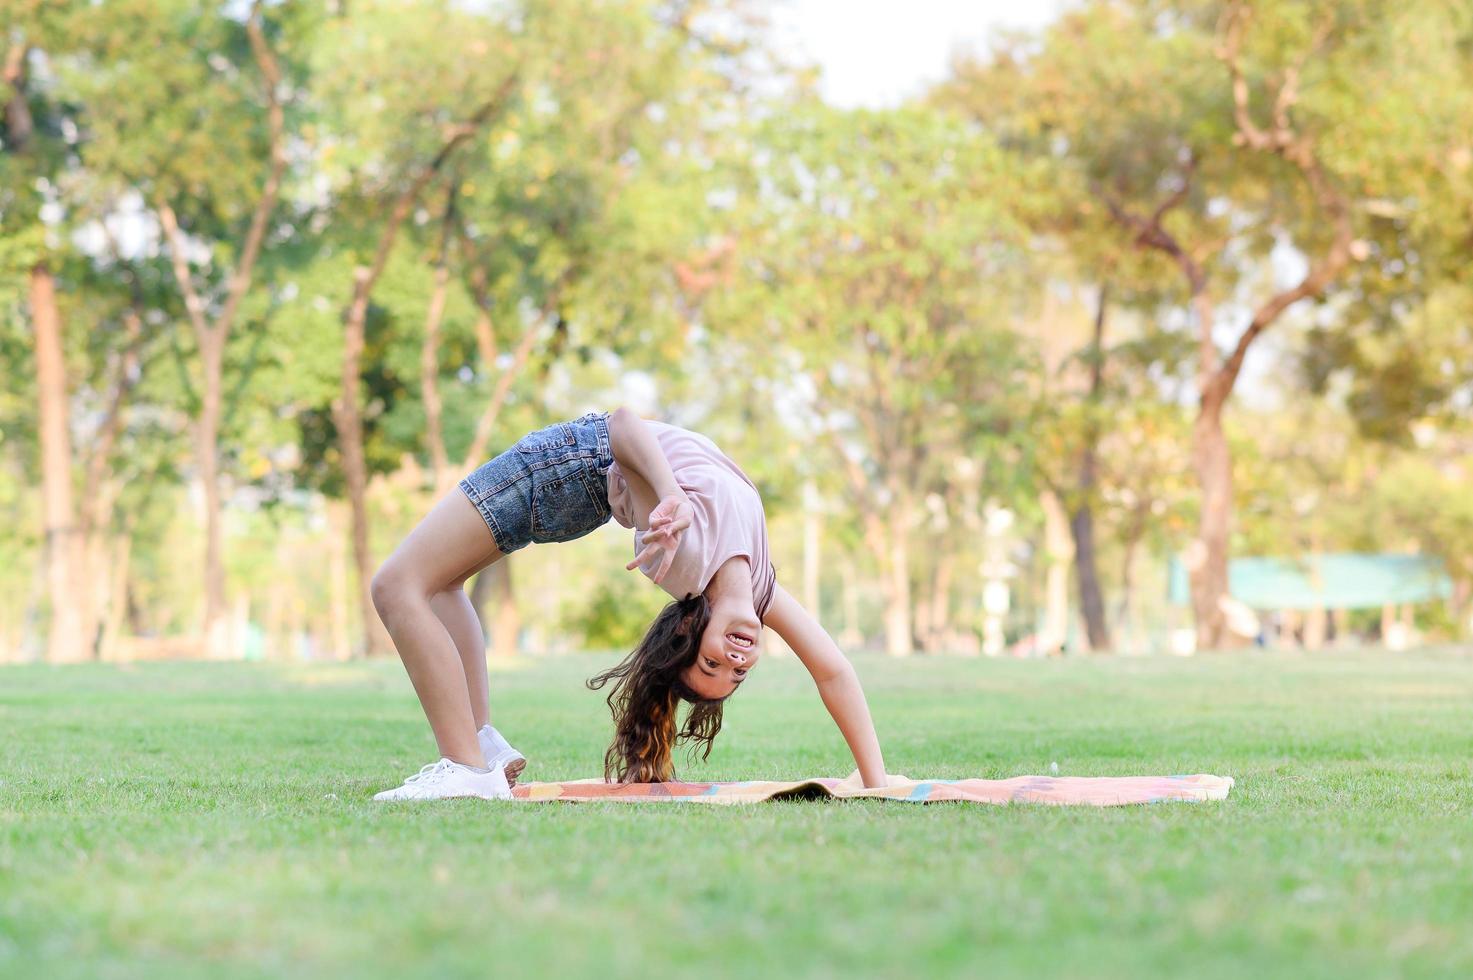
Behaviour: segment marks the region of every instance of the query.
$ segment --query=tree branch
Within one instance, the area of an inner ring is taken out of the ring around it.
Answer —
[[[88,486],[101,486],[107,461],[120,430],[122,412],[128,394],[141,378],[138,354],[145,341],[141,311],[144,304],[144,296],[136,273],[130,270],[123,274],[130,293],[129,308],[123,318],[128,343],[120,353],[109,406],[99,430],[100,434],[84,465]],[[99,223],[112,263],[122,266],[121,248],[107,221]],[[104,511],[102,507],[92,507],[84,507],[82,518],[84,536],[88,535]],[[116,200],[108,202],[108,210],[116,209]],[[185,391],[192,395],[192,388]]]
[[[266,180],[252,218],[236,268],[230,279],[225,303],[216,321],[217,328],[223,333],[229,332],[240,303],[250,286],[254,268],[262,246],[268,222],[275,209],[286,164],[284,145],[284,114],[279,95],[281,73],[279,65],[264,36],[261,12],[261,0],[255,0],[247,21],[246,28],[253,56],[265,82],[270,161]]]
[[[1102,200],[1117,222],[1137,233],[1134,242],[1138,247],[1155,249],[1168,255],[1176,262],[1187,279],[1193,296],[1201,292],[1206,288],[1206,274],[1199,260],[1181,245],[1177,238],[1164,228],[1164,218],[1187,199],[1196,173],[1197,161],[1196,155],[1189,153],[1183,163],[1179,184],[1153,211],[1148,219],[1131,212],[1111,193],[1098,184],[1093,185],[1095,196]]]
[[[420,359],[421,379],[421,396],[425,413],[426,438],[436,487],[443,481],[449,464],[443,435],[442,408],[439,386],[439,353],[441,326],[448,297],[449,271],[448,263],[452,229],[456,219],[456,192],[459,179],[458,175],[449,182],[436,255],[433,263],[432,288],[427,310]]]
[[[260,350],[266,338],[276,308],[274,303],[266,312],[259,330],[253,331],[250,346],[243,362],[237,371],[235,383],[223,400],[220,425],[222,430],[228,428],[232,421],[236,410],[249,383],[259,359]]]
[[[477,309],[474,331],[480,362],[485,365],[493,365],[498,357],[499,348],[494,329],[487,259],[473,238],[470,228],[462,215],[457,215],[456,243],[461,252],[462,265],[465,270],[465,285]]]
[[[138,353],[144,342],[142,322],[137,309],[134,305],[123,315],[128,342],[119,356],[109,404],[94,444],[85,463],[86,486],[96,488],[104,486],[106,465],[121,429],[123,411],[128,395],[136,385],[141,375],[138,366]],[[106,502],[102,494],[88,494],[85,499],[80,521],[83,540],[90,538],[92,531],[102,520]]]
[[[174,210],[166,201],[159,199],[156,206],[169,246],[171,264],[184,300],[187,313],[202,346],[207,341],[212,339],[211,327],[207,319],[203,302],[193,284],[191,271],[185,254],[183,237]]]
[[[1309,57],[1321,47],[1333,29],[1333,15],[1326,16],[1315,25],[1310,43],[1294,62],[1284,69],[1283,76],[1273,98],[1271,112],[1272,128],[1261,128],[1253,119],[1248,81],[1241,67],[1242,46],[1248,21],[1252,14],[1251,5],[1236,0],[1224,10],[1220,28],[1224,38],[1215,53],[1228,69],[1232,88],[1234,121],[1237,131],[1234,141],[1255,149],[1287,156],[1311,152],[1312,147],[1308,139],[1295,131],[1289,113],[1297,103],[1299,82],[1302,70]]]
[[[12,42],[8,48],[3,64],[3,72],[0,76],[5,84],[13,87],[17,94],[21,94],[25,62],[29,48],[23,41],[17,40]]]
[[[1277,155],[1296,168],[1307,184],[1316,207],[1328,218],[1333,231],[1332,243],[1320,259],[1312,262],[1304,278],[1294,286],[1276,293],[1258,308],[1230,354],[1210,382],[1218,398],[1230,392],[1241,369],[1247,351],[1258,335],[1295,302],[1321,294],[1355,256],[1354,232],[1348,201],[1323,168],[1310,137],[1295,130],[1289,114],[1297,99],[1299,73],[1305,61],[1329,34],[1329,21],[1321,22],[1308,49],[1287,69],[1274,101],[1272,131],[1259,128],[1252,119],[1247,81],[1241,67],[1242,35],[1250,12],[1246,4],[1235,1],[1225,13],[1224,41],[1217,53],[1230,72],[1234,101],[1234,118],[1240,142],[1258,151]]]
[[[475,323],[475,335],[481,363],[488,366],[494,365],[498,355],[498,347],[492,322],[488,283],[485,269],[476,262],[473,256],[468,259],[473,263],[468,279],[470,290],[477,309],[477,315]]]
[[[14,40],[8,48],[3,65],[3,83],[14,91],[5,101],[4,110],[9,139],[12,148],[16,150],[23,149],[33,130],[33,122],[26,96],[26,61],[30,47],[20,40]]]
[[[525,366],[535,342],[545,324],[545,318],[540,318],[527,328],[514,351],[513,362],[499,377],[491,398],[478,419],[473,439],[463,465],[463,469],[469,469],[481,462],[497,419],[509,394],[510,387]]]
[[[524,332],[513,353],[513,362],[499,377],[491,398],[479,417],[473,437],[462,467],[468,469],[482,461],[497,418],[509,394],[510,387],[526,365],[535,342],[549,318],[558,307],[563,289],[574,273],[574,268],[570,267],[555,281],[537,318]]]
[[[513,71],[503,82],[495,94],[465,121],[447,126],[444,131],[445,139],[437,153],[412,179],[409,185],[399,195],[391,209],[388,220],[379,238],[371,265],[356,272],[355,292],[363,297],[366,304],[366,294],[381,275],[390,254],[399,229],[422,190],[440,171],[448,159],[458,147],[473,135],[480,126],[506,105],[520,77],[519,71]]]

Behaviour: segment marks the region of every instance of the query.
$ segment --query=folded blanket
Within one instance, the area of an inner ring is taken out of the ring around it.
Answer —
[[[1005,779],[912,780],[902,776],[890,776],[890,786],[865,789],[856,772],[846,779],[818,778],[796,781],[609,783],[595,779],[540,783],[522,783],[514,788],[515,799],[532,802],[609,800],[635,802],[750,803],[782,798],[879,798],[921,803],[960,801],[1000,804],[1017,803],[1107,806],[1175,801],[1194,802],[1226,799],[1234,778],[1204,774],[1163,776],[1095,777],[1022,776]]]

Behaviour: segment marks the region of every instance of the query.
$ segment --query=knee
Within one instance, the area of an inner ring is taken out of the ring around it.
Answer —
[[[413,585],[409,577],[399,565],[391,559],[383,564],[374,575],[370,585],[370,593],[373,604],[381,619],[387,624],[405,600],[410,597]]]

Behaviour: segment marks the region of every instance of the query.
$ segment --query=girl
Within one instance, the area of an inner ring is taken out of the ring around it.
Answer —
[[[612,518],[634,531],[635,558],[631,563],[673,596],[632,654],[588,683],[594,689],[613,683],[607,700],[615,721],[615,737],[605,755],[605,778],[634,783],[673,779],[672,750],[681,740],[708,753],[721,724],[723,706],[761,660],[761,627],[771,626],[801,659],[849,747],[866,787],[886,783],[881,753],[857,674],[820,624],[774,579],[761,499],[751,479],[707,437],[675,426],[643,420],[625,407],[611,413],[597,412],[534,431],[463,479],[411,532],[375,575],[371,588],[374,604],[395,644],[436,737],[441,758],[375,800],[430,799],[465,796],[507,798],[526,761],[488,722],[488,689],[481,623],[462,586],[473,574],[528,544],[567,541],[585,535]],[[691,706],[683,725],[676,719],[681,701]]]

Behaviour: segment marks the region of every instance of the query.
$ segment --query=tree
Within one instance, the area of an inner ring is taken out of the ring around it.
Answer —
[[[1325,297],[1370,250],[1360,235],[1379,220],[1366,204],[1394,191],[1355,162],[1364,153],[1384,154],[1390,134],[1363,121],[1365,105],[1414,102],[1417,92],[1441,86],[1396,42],[1411,22],[1434,33],[1442,4],[1341,4],[1312,8],[1290,3],[1162,5],[1144,3],[1087,5],[1048,33],[1037,55],[1015,52],[977,71],[1002,71],[1019,84],[1021,94],[995,112],[978,102],[977,117],[1030,137],[1068,159],[1131,243],[1167,261],[1184,285],[1197,339],[1197,415],[1193,433],[1193,464],[1201,494],[1197,535],[1187,553],[1199,647],[1221,642],[1232,507],[1231,459],[1222,419],[1250,347],[1297,302]],[[1264,290],[1253,278],[1275,249],[1296,251],[1303,259],[1303,271]],[[1226,350],[1217,342],[1233,323]]]
[[[424,461],[432,490],[444,494],[464,472],[481,463],[506,425],[507,407],[526,425],[548,407],[527,385],[569,353],[586,360],[601,349],[617,356],[667,327],[660,307],[668,291],[660,277],[684,244],[682,211],[657,196],[692,144],[714,128],[702,114],[733,93],[737,84],[712,65],[742,51],[710,39],[704,14],[741,12],[744,3],[626,4],[566,0],[490,11],[397,2],[362,4],[334,23],[317,59],[320,97],[338,217],[324,237],[324,264],[353,253],[354,286],[344,317],[343,387],[331,413],[354,517],[354,546],[369,627],[377,623],[365,596],[372,565],[368,544],[367,483],[373,468],[365,452],[365,413],[379,410],[359,394],[370,332],[381,328],[385,369],[404,385],[396,404],[378,420],[408,438],[401,444]],[[499,568],[483,581],[501,580],[504,610],[510,587]],[[412,124],[384,125],[384,105],[393,119],[407,114]],[[403,355],[413,350],[412,376]]]
[[[1041,637],[1044,648],[1060,649],[1069,630],[1069,569],[1072,562],[1088,647],[1099,652],[1113,647],[1100,567],[1097,512],[1106,505],[1102,494],[1122,492],[1122,485],[1102,481],[1102,471],[1116,464],[1103,458],[1107,445],[1119,451],[1135,444],[1117,437],[1126,420],[1177,396],[1168,390],[1175,363],[1139,363],[1137,355],[1148,348],[1164,354],[1151,322],[1167,303],[1160,281],[1161,265],[1119,241],[1111,217],[1100,209],[1087,172],[1058,145],[1051,64],[1040,67],[1024,37],[1007,40],[984,64],[961,62],[955,76],[931,90],[927,101],[981,122],[992,139],[1023,163],[1047,174],[1035,180],[1039,191],[1017,201],[1019,216],[1033,234],[1032,248],[1044,298],[1038,310],[1018,319],[1016,327],[1037,359],[1028,424],[1034,438],[1018,444],[1033,484],[1019,503],[1024,512],[1040,511],[1047,558],[1046,611]],[[1130,570],[1142,520],[1132,519],[1117,529],[1134,532],[1125,569]],[[1068,108],[1086,116],[1094,107],[1071,102]],[[1096,136],[1087,119],[1080,119],[1086,141]],[[1129,594],[1127,573],[1121,580],[1123,594]],[[1123,356],[1111,362],[1113,345]]]
[[[76,12],[71,25],[82,51],[72,72],[74,90],[84,97],[93,166],[144,197],[156,217],[199,360],[199,385],[193,400],[195,460],[205,503],[204,636],[209,656],[227,656],[231,640],[227,622],[220,433],[224,404],[226,350],[255,282],[257,264],[269,240],[287,166],[286,77],[259,0],[250,7],[243,22],[204,11],[186,0],[175,0],[168,9],[143,18],[122,7],[99,15],[91,9]],[[126,48],[116,43],[125,33],[132,39]]]
[[[384,652],[391,648],[368,595],[373,569],[366,498],[369,470],[365,455],[361,392],[362,360],[373,293],[389,261],[401,231],[427,189],[468,141],[476,138],[520,96],[521,77],[511,21],[442,4],[424,6],[385,2],[359,4],[332,20],[320,34],[313,61],[322,83],[316,90],[318,112],[325,126],[321,141],[334,160],[328,172],[340,216],[331,241],[350,256],[351,284],[342,314],[343,334],[340,385],[331,413],[352,519],[353,552],[367,652]]]
[[[65,5],[37,8],[15,20],[3,67],[4,112],[0,159],[0,191],[4,196],[0,264],[24,275],[32,341],[45,548],[44,560],[51,617],[46,658],[54,663],[89,659],[97,654],[102,603],[108,594],[107,557],[120,536],[111,533],[111,510],[120,489],[112,471],[128,401],[142,374],[143,291],[130,271],[122,284],[107,282],[99,267],[125,268],[114,249],[87,255],[69,240],[84,226],[107,229],[98,219],[108,211],[85,198],[91,180],[79,152],[78,110],[56,78],[56,59],[70,56],[67,20],[74,12]],[[65,327],[67,309],[99,321],[83,343]],[[84,285],[85,298],[63,300],[57,278],[69,286]],[[82,440],[74,438],[74,401],[88,419]],[[75,470],[83,472],[85,494],[74,493]]]
[[[984,454],[988,441],[1008,438],[1017,412],[1023,358],[1007,323],[1027,267],[1023,232],[1005,203],[1026,189],[1026,176],[988,142],[944,115],[920,108],[881,112],[849,112],[806,106],[782,113],[761,130],[755,166],[732,213],[737,237],[736,282],[706,303],[706,322],[711,329],[749,338],[748,363],[798,375],[817,417],[815,435],[844,474],[869,549],[884,575],[886,650],[899,657],[913,650],[913,542],[927,493],[951,482],[958,461]]]

